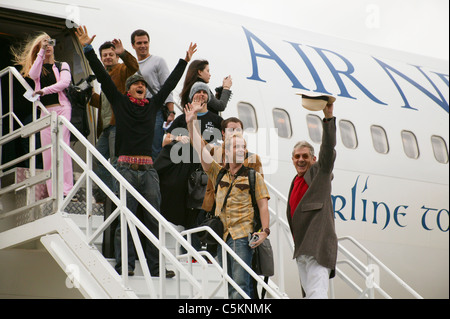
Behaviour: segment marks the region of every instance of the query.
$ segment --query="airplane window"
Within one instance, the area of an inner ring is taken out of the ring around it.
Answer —
[[[434,155],[436,159],[439,163],[444,163],[444,164],[448,163],[448,151],[447,146],[445,140],[441,137],[433,135],[431,139]]]
[[[387,137],[385,130],[381,127],[380,126],[372,125],[371,128],[372,139],[373,145],[376,151],[383,154],[387,154],[389,151],[389,147]]]
[[[291,123],[289,115],[285,110],[279,109],[274,109],[273,112],[273,116],[275,128],[278,129],[278,136],[281,137],[286,138],[290,138],[292,135],[292,130]]]
[[[347,148],[356,149],[358,145],[358,142],[355,128],[352,122],[345,120],[341,120],[339,123],[341,138],[341,139],[343,143]]]
[[[308,114],[307,117],[307,125],[310,137],[312,141],[316,143],[320,143],[322,139],[322,128],[323,130],[322,124],[322,120],[319,116],[310,114]]]
[[[419,150],[417,141],[416,137],[412,132],[408,131],[402,131],[401,133],[403,146],[405,154],[410,158],[417,159],[419,156]]]
[[[257,124],[256,113],[254,108],[251,104],[243,102],[239,102],[237,107],[239,119],[243,122],[244,128],[245,131],[250,132],[252,133],[257,132]]]

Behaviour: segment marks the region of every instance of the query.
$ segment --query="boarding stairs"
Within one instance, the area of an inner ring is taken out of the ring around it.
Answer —
[[[286,198],[267,182],[270,193],[271,237],[275,261],[275,275],[266,283],[248,267],[208,226],[185,231],[170,223],[139,194],[66,119],[48,112],[39,101],[33,103],[33,122],[24,126],[13,112],[13,76],[27,91],[31,89],[15,68],[9,67],[0,72],[0,81],[9,81],[9,90],[0,94],[1,110],[10,110],[2,115],[3,122],[9,121],[9,132],[0,137],[0,148],[15,139],[29,137],[29,153],[6,163],[0,164],[0,297],[102,298],[227,298],[229,285],[233,286],[244,298],[249,298],[227,274],[227,269],[220,266],[215,258],[205,251],[196,251],[190,244],[191,233],[207,230],[219,243],[224,256],[229,255],[239,261],[258,283],[259,288],[267,291],[266,298],[287,298],[285,279],[285,264],[292,263],[293,244],[288,225],[285,219]],[[374,269],[385,271],[414,297],[421,297],[352,238],[342,238],[339,244],[340,253],[343,257],[337,264],[344,263],[352,268],[363,285],[337,269],[337,276],[352,288],[358,298],[392,298],[380,286],[374,275]],[[128,276],[126,269],[120,274],[114,270],[115,260],[104,254],[104,240],[113,222],[118,219],[121,224],[122,265],[127,265],[127,247],[125,230],[128,226],[132,236],[138,258],[134,276]],[[160,250],[160,273],[164,274],[166,268],[175,271],[175,278],[151,277],[141,243],[141,235],[146,237]],[[159,224],[159,238],[155,237],[126,206],[126,192],[131,193],[145,209],[155,217]],[[69,153],[75,163],[81,168],[70,194],[64,197],[62,191],[62,164],[63,152]],[[119,183],[119,195],[114,194],[92,170],[94,157],[99,160]],[[116,207],[109,216],[105,216],[103,205],[96,204],[91,194],[95,185],[103,190],[109,199]],[[52,169],[46,172],[36,169],[36,156],[48,148],[52,153]],[[36,149],[36,133],[50,125],[52,133],[52,144]],[[64,142],[61,133],[64,125],[78,138],[78,152]],[[342,245],[344,241],[349,242],[368,257],[364,263]],[[45,182],[48,178],[52,180],[54,193],[51,198],[45,192]],[[29,160],[29,168],[25,169],[13,166],[25,160]],[[37,119],[35,114],[38,108],[47,115]],[[9,105],[5,107],[2,98],[5,94],[9,96]],[[330,296],[336,298],[332,280]],[[181,253],[182,246],[188,253]],[[20,127],[14,130],[14,123]]]

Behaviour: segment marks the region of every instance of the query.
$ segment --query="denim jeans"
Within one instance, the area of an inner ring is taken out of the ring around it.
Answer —
[[[128,164],[118,163],[117,168],[118,172],[159,212],[161,199],[159,184],[159,178],[156,170],[152,168],[144,171],[136,171],[131,169]],[[159,275],[159,250],[145,237],[143,245],[145,256],[151,273],[154,277]],[[121,272],[121,228],[119,223],[116,229],[114,241],[116,262],[116,271]],[[144,208],[142,223],[159,239],[158,223],[156,219],[148,212]],[[134,270],[135,266],[136,255],[130,231],[127,231],[128,245],[128,270]],[[136,215],[139,202],[127,191],[127,207]]]
[[[252,295],[251,281],[251,277],[249,273],[237,262],[231,256],[227,254],[227,266],[228,274],[239,286],[243,291],[251,297]],[[253,255],[254,250],[248,246],[249,242],[247,237],[234,240],[229,235],[226,242],[229,247],[250,267],[251,267]],[[243,297],[229,284],[229,299],[242,299]],[[219,264],[223,264],[222,261],[222,250],[219,245],[217,254],[219,260]]]
[[[152,157],[154,161],[156,160],[159,154],[162,149],[162,145],[164,134],[163,123],[164,125],[164,120],[162,110],[161,112],[161,109],[157,111],[156,115],[154,132],[154,136],[152,146]]]
[[[115,146],[116,126],[112,125],[104,129],[101,134],[97,142],[96,149],[102,154],[105,159],[109,159],[113,167],[116,167],[117,162],[117,158],[115,155]],[[113,179],[111,174],[96,158],[94,161],[94,171],[99,177],[113,192],[115,191],[114,186]],[[106,195],[104,193],[98,186],[95,186],[94,191],[94,196],[97,201],[104,201]]]

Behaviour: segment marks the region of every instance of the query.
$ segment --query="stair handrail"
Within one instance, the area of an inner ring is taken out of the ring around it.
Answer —
[[[227,266],[227,253],[256,280],[272,297],[276,299],[280,299],[286,297],[287,295],[273,289],[258,275],[254,271],[254,270],[245,263],[240,256],[239,256],[232,250],[230,246],[223,241],[223,239],[218,236],[217,233],[208,226],[201,226],[194,228],[185,230],[181,232],[181,235],[186,235],[188,238],[188,242],[191,235],[198,232],[206,231],[216,240],[218,245],[218,249],[222,249],[222,264]],[[242,297],[246,298],[250,298],[227,274],[226,268],[220,266],[211,254],[207,252],[201,253],[206,256],[221,273],[224,280],[231,284],[238,291]],[[226,293],[228,293],[228,288],[225,284],[226,289]],[[188,260],[190,260],[189,255],[188,253]]]
[[[423,299],[423,297],[419,294],[405,282],[388,267],[383,263],[365,247],[359,242],[351,236],[344,236],[338,238],[339,245],[338,250],[350,259],[350,261],[341,261],[346,262],[364,278],[367,286],[365,290],[360,289],[361,297],[368,294],[370,298],[374,298],[374,290],[378,290],[385,298],[391,298],[380,286],[375,277],[373,264],[374,265],[383,270],[397,282],[402,287],[416,299]],[[349,241],[354,245],[367,256],[368,263],[367,267],[363,264],[341,244],[344,241]]]
[[[67,144],[63,143],[62,146],[65,151],[69,153],[75,162],[82,168],[83,172],[76,184],[67,197],[70,198],[72,194],[75,194],[79,186],[84,180],[86,174],[99,185],[102,185],[102,189],[105,193],[117,206],[116,210],[108,218],[103,224],[99,226],[96,232],[89,237],[88,244],[92,244],[99,235],[108,227],[118,214],[118,210],[125,210],[127,214],[127,223],[131,219],[136,226],[150,239],[155,246],[159,247],[155,244],[158,240],[152,233],[148,231],[142,223],[136,217],[108,187],[90,170],[88,166]],[[87,152],[92,153],[97,159],[100,158],[100,162],[112,173],[113,177],[117,179],[120,184],[121,189],[126,188],[123,192],[128,191],[143,205],[146,210],[151,210],[154,216],[158,221],[161,226],[162,222],[171,227],[164,227],[164,233],[168,231],[179,243],[184,243],[183,247],[187,249],[190,255],[192,255],[203,267],[207,267],[207,262],[202,258],[200,253],[195,250],[183,236],[184,232],[181,233],[177,230],[138,193],[112,166],[96,149],[88,146]],[[255,276],[257,281],[266,288],[266,290],[276,298],[282,297],[270,287],[246,265],[243,265],[244,268]],[[234,257],[238,259],[245,264],[225,243],[221,240],[224,245],[226,250]],[[67,119],[61,118],[62,121],[70,130],[75,129]],[[228,283],[235,287],[238,285],[228,276],[224,276]],[[82,134],[78,132],[73,132],[78,139],[82,138]],[[66,201],[58,209],[63,210],[65,205],[70,201]],[[173,263],[175,257],[171,255],[170,258]],[[87,225],[86,229],[89,230],[90,225]],[[208,227],[210,232],[213,231]],[[221,239],[216,235],[217,239]],[[126,255],[122,252],[122,256]]]
[[[75,135],[83,146],[86,147],[86,163],[62,140],[62,136],[58,138],[59,152],[66,151],[72,158],[84,170],[78,182],[74,186],[63,202],[62,197],[62,190],[58,187],[58,210],[62,211],[66,205],[70,202],[70,198],[74,196],[80,186],[82,181],[86,181],[86,193],[87,215],[86,236],[88,244],[92,244],[95,239],[102,233],[98,230],[92,236],[92,220],[91,216],[92,208],[92,196],[90,190],[92,190],[92,181],[94,181],[112,201],[117,207],[115,217],[121,214],[121,222],[124,221],[132,227],[136,227],[159,249],[161,258],[160,263],[160,278],[164,278],[165,268],[165,258],[168,258],[178,270],[185,275],[190,284],[196,288],[199,292],[204,292],[204,282],[200,283],[186,269],[168,249],[160,244],[161,239],[165,233],[168,233],[191,254],[198,260],[201,267],[206,268],[208,264],[206,261],[202,260],[201,256],[159,212],[123,177],[73,125],[65,117],[58,117],[58,128],[57,133],[61,131],[60,127],[64,125]],[[129,192],[143,207],[147,212],[152,214],[158,222],[160,231],[159,239],[148,230],[145,226],[126,206],[126,192]],[[119,198],[109,188],[92,170],[93,158],[94,157],[106,168],[117,181],[119,185]],[[121,237],[122,245],[122,264],[127,265],[128,263],[126,227],[121,227],[123,232]],[[128,272],[125,266],[121,275],[125,285],[128,285]],[[109,218],[98,227],[104,231],[114,218]],[[142,267],[149,268],[145,262],[141,262]],[[146,282],[150,282],[152,278],[146,278]],[[141,246],[139,242],[135,242],[135,245]],[[203,299],[208,296],[202,295]],[[62,166],[58,168],[62,171]]]
[[[358,274],[368,281],[371,281],[366,289],[359,289],[360,297],[369,294],[369,296],[373,298],[375,290],[379,291],[382,296],[389,299],[391,297],[382,289],[378,283],[373,281],[373,272],[372,265],[375,264],[385,271],[398,283],[411,294],[415,298],[420,299],[424,298],[408,285],[397,275],[377,258],[366,248],[354,238],[350,236],[338,237],[338,250],[344,255],[351,259],[351,261],[344,261],[338,260],[337,265],[344,263],[349,265],[356,270]],[[289,248],[292,253],[294,252],[294,245],[289,225],[283,216],[286,214],[278,215],[280,203],[286,207],[288,199],[266,180],[266,184],[270,192],[271,198],[275,197],[277,210],[272,210],[269,206],[269,210],[271,214],[270,221],[277,225],[277,230],[282,230],[287,238]],[[346,240],[351,241],[358,249],[366,255],[369,261],[369,265],[365,266],[358,258],[343,247],[342,242]],[[347,277],[337,266],[336,269],[336,274],[340,276],[348,285],[354,289],[356,289],[356,284]],[[273,251],[283,253],[279,239],[276,241],[277,249]],[[332,298],[334,295],[333,284],[330,284]],[[284,288],[283,283],[278,283],[280,288]],[[282,259],[278,259],[280,263]],[[333,282],[331,278],[330,283]],[[279,277],[284,278],[284,276]]]
[[[55,210],[62,212],[69,203],[83,183],[86,182],[86,239],[91,246],[94,241],[114,219],[121,215],[122,231],[122,261],[124,265],[128,264],[127,243],[126,229],[128,224],[137,249],[137,253],[140,260],[145,260],[139,238],[136,232],[136,227],[160,250],[160,275],[164,278],[165,268],[165,258],[169,259],[178,270],[185,275],[189,283],[198,290],[196,297],[207,297],[205,293],[206,279],[202,278],[201,283],[181,265],[168,249],[160,244],[164,239],[166,233],[168,233],[193,256],[199,260],[199,264],[205,269],[208,263],[202,259],[200,255],[161,214],[154,209],[112,166],[97,150],[66,118],[59,116],[54,112],[49,113],[40,101],[34,101],[33,106],[33,122],[36,122],[36,107],[40,107],[44,114],[49,114],[51,120],[40,128],[51,126],[52,138],[51,148],[52,154],[52,162],[51,177],[54,188],[54,193],[51,199],[54,200]],[[92,231],[92,181],[94,181],[117,206],[116,212],[100,225],[100,230],[91,235]],[[62,158],[63,152],[67,152],[70,156],[83,170],[82,176],[76,183],[68,195],[64,198],[62,185],[63,165],[58,165],[56,158]],[[160,239],[156,238],[126,206],[126,192],[131,193],[143,207],[155,217],[159,224]],[[27,90],[33,90],[13,66],[0,71],[0,78],[6,74],[10,74],[10,95],[9,112],[1,117],[10,116],[10,131],[16,133],[23,130],[24,126],[14,113],[13,102],[12,77],[16,77],[21,85]],[[92,170],[93,156],[106,168],[119,183],[120,193],[118,198],[98,177]],[[86,164],[62,138],[62,126],[67,127],[71,133],[75,135],[86,150]],[[142,266],[150,295],[155,298],[154,286],[146,263],[142,263]],[[126,267],[123,267],[122,279],[125,286],[128,286],[128,273]],[[16,130],[13,129],[13,119],[19,123],[20,128]],[[32,151],[25,158],[35,155],[33,144]],[[161,291],[165,291],[163,279],[163,284],[160,285]],[[31,165],[33,172],[35,169],[35,160]]]
[[[36,150],[36,137],[34,133],[43,127],[50,117],[50,113],[39,100],[32,102],[32,122],[26,125],[24,125],[14,112],[14,108],[13,104],[14,98],[14,80],[15,78],[26,91],[33,92],[32,88],[15,67],[9,66],[0,71],[0,121],[9,116],[8,122],[9,124],[9,132],[3,136],[3,128],[0,134],[0,156],[2,159],[3,145],[18,137],[29,137],[29,153],[4,163],[0,163],[0,175],[2,175],[4,170],[25,160],[29,159],[29,170],[31,179],[36,175],[36,156],[44,152],[50,146],[43,146]],[[30,187],[26,187],[27,197],[27,206],[36,206],[40,203],[44,203],[53,200],[53,197],[36,202],[35,197],[35,189],[34,185],[30,185]],[[7,113],[3,114],[4,107],[3,102],[2,81],[8,75],[8,91],[9,97]],[[8,214],[4,214],[3,217],[15,215],[23,212],[26,209],[17,209]],[[41,113],[41,117],[37,120],[37,110],[39,109]],[[19,124],[19,129],[14,130],[14,123]]]

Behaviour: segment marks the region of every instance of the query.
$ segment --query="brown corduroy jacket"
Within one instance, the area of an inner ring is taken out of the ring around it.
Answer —
[[[293,217],[291,219],[291,210],[289,202],[295,178],[292,182],[289,192],[287,207],[287,218],[294,240],[295,245],[293,258],[303,255],[313,256],[320,265],[331,269],[330,279],[334,277],[336,264],[338,243],[335,228],[334,214],[331,196],[331,184],[333,176],[333,169],[336,156],[335,148],[336,142],[336,117],[331,120],[323,122],[323,130],[322,143],[320,149],[318,161],[310,167],[304,176],[305,181],[308,185],[308,189],[295,210]]]

